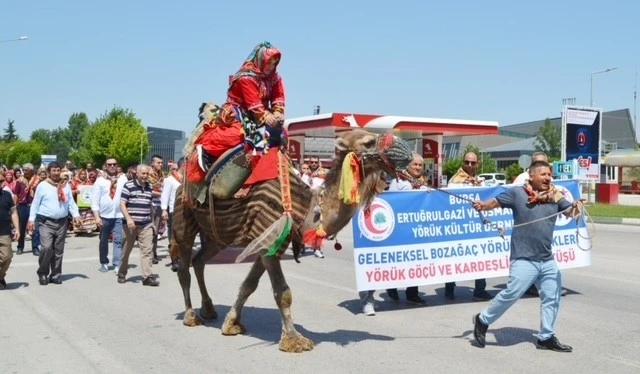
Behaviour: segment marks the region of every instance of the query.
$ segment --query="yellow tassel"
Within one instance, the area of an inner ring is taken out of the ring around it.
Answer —
[[[321,226],[320,224],[316,230],[316,236],[320,238],[322,238],[326,237],[326,233],[323,228],[322,223]]]
[[[358,192],[359,176],[354,170],[352,165],[357,165],[357,157],[354,152],[351,152],[346,155],[341,167],[341,178],[339,188],[339,198],[346,204],[356,204],[360,203],[360,197]]]

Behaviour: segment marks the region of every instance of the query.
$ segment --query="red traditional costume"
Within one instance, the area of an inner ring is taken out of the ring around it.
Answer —
[[[226,102],[219,110],[210,123],[206,124],[204,131],[196,141],[195,145],[200,145],[210,155],[217,158],[226,151],[244,142],[246,134],[243,127],[245,118],[259,126],[277,126],[284,118],[285,95],[282,80],[276,70],[281,56],[280,51],[267,42],[257,45],[233,78],[229,88]],[[200,168],[196,156],[190,156],[187,162],[187,177],[190,182],[197,183],[204,180],[205,172]],[[259,172],[259,168],[255,168],[253,172]]]

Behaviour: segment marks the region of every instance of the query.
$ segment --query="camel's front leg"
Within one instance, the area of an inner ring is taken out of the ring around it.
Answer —
[[[263,262],[269,275],[272,285],[275,300],[281,313],[282,319],[282,334],[279,346],[280,350],[287,352],[293,352],[297,353],[312,350],[314,346],[313,342],[296,331],[293,322],[291,314],[292,294],[290,289],[285,280],[282,270],[279,258],[273,257],[262,257]]]
[[[190,294],[191,277],[189,269],[191,263],[192,249],[194,241],[198,231],[196,222],[193,215],[193,211],[187,207],[180,197],[178,192],[174,209],[174,217],[172,227],[172,235],[171,250],[172,256],[177,254],[181,257],[178,272],[179,282],[183,292],[185,307],[183,322],[184,326],[196,326],[202,324],[202,320],[193,309]]]
[[[241,323],[241,315],[242,309],[249,296],[255,291],[258,285],[259,281],[265,270],[265,267],[260,257],[257,257],[249,273],[242,284],[236,301],[228,313],[222,327],[222,335],[235,335],[244,333],[246,331],[244,327]]]
[[[201,242],[202,248],[192,260],[193,267],[202,297],[202,304],[200,315],[207,320],[213,320],[217,319],[217,312],[216,312],[211,298],[207,290],[204,275],[204,270],[206,262],[217,254],[219,251],[215,246],[214,238],[207,236],[202,244]]]

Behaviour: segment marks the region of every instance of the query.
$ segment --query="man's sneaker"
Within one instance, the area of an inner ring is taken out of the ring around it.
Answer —
[[[119,272],[119,267],[117,264],[114,268],[114,272],[117,276]]]
[[[143,286],[153,286],[151,287],[159,286],[160,283],[155,278],[151,277],[147,277],[142,281]]]
[[[488,325],[481,322],[479,313],[473,317],[474,329],[474,337],[476,342],[481,348],[485,348],[486,339],[486,333],[488,329]]]
[[[117,277],[117,282],[120,284],[124,284],[126,281],[126,279],[124,275],[118,274]]]
[[[473,296],[473,300],[476,301],[487,301],[492,300],[494,296],[489,293],[485,290],[477,292],[474,292]]]
[[[552,337],[543,341],[539,340],[537,342],[536,348],[543,350],[552,350],[552,351],[568,353],[572,352],[572,347],[568,345],[560,343],[556,337],[552,335]]]
[[[315,252],[314,253],[315,257],[319,258],[323,258],[325,257],[322,251],[323,250],[317,249],[313,251]]]
[[[398,302],[399,300],[399,296],[397,290],[398,289],[387,289],[387,296],[393,301]]]
[[[363,314],[367,316],[374,316],[375,314],[375,310],[373,302],[367,301],[363,306]]]
[[[109,271],[108,265],[106,264],[101,264],[100,268],[99,269],[100,272],[105,273]]]

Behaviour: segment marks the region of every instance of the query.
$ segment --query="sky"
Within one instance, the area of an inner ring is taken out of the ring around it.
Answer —
[[[148,126],[190,131],[197,124],[197,111],[202,101],[224,102],[229,75],[235,72],[255,45],[265,39],[281,49],[283,58],[279,68],[287,90],[287,118],[311,115],[316,104],[325,112],[343,112],[496,121],[504,125],[560,116],[563,98],[575,98],[578,105],[589,105],[591,73],[613,67],[619,69],[594,76],[594,104],[606,110],[630,108],[633,116],[635,76],[640,69],[640,2],[632,0],[607,2],[599,1],[433,1],[324,0],[315,2],[295,1],[172,1],[0,0],[0,40],[29,36],[27,41],[0,43],[0,126],[5,129],[8,118],[14,120],[20,137],[27,139],[34,129],[65,126],[72,112],[85,112],[92,120],[116,106],[130,109]]]

